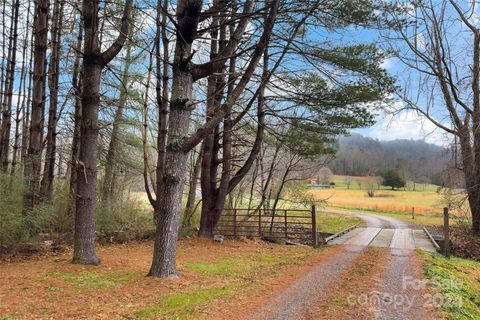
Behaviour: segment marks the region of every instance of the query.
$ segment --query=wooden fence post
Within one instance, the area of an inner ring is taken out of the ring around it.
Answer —
[[[233,220],[234,226],[234,237],[238,236],[237,235],[237,211],[236,207],[233,211],[233,215],[234,221]]]
[[[288,238],[288,234],[287,227],[288,229],[287,215],[287,211],[285,208],[284,213],[284,228],[285,230],[284,231],[285,239],[287,242]]]
[[[412,219],[415,219],[415,207],[412,207]]]
[[[450,241],[449,222],[449,210],[446,206],[444,209],[444,241],[443,252],[446,257],[449,257],[450,253]]]
[[[316,220],[316,209],[315,205],[312,205],[312,231],[313,247],[316,248],[318,247],[317,231]]]
[[[259,237],[262,238],[262,232],[261,228],[262,230],[261,215],[261,209],[259,209],[258,212],[258,221],[259,233]]]

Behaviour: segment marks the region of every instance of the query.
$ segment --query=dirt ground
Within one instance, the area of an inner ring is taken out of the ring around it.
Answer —
[[[220,244],[210,240],[193,238],[179,241],[178,254],[178,270],[181,278],[174,280],[162,280],[145,276],[149,268],[153,249],[151,241],[99,247],[98,254],[102,261],[101,266],[83,266],[70,264],[72,252],[68,250],[55,256],[41,256],[0,262],[0,319],[226,319],[396,319],[397,310],[387,310],[377,304],[353,303],[360,297],[380,292],[405,296],[423,295],[423,292],[406,292],[400,286],[404,275],[409,275],[416,279],[423,279],[423,265],[413,250],[407,255],[397,253],[388,248],[375,248],[358,246],[338,245],[317,249],[305,247],[280,245],[250,240],[230,240]],[[434,310],[423,310],[420,300],[414,307],[402,313],[402,319],[437,319]]]
[[[238,306],[242,305],[242,312],[247,313],[300,276],[308,269],[337,250],[333,247],[321,250],[269,244],[249,240],[227,241],[223,244],[201,239],[188,239],[179,241],[178,268],[181,277],[177,280],[161,280],[145,276],[149,269],[152,253],[152,244],[148,242],[99,247],[98,254],[102,261],[101,266],[83,266],[70,264],[71,250],[55,256],[38,256],[25,260],[0,263],[0,319],[103,319],[180,318],[197,318],[222,319],[239,316]],[[171,305],[164,306],[167,312],[162,312],[162,298],[169,298]],[[226,294],[217,294],[217,288]],[[259,261],[252,265],[250,261]]]

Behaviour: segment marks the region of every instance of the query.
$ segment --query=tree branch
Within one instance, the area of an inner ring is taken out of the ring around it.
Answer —
[[[126,0],[125,7],[121,21],[121,25],[118,37],[110,47],[102,53],[100,55],[100,63],[104,66],[108,64],[121,50],[127,38],[128,32],[129,32],[130,22],[131,13],[133,4],[133,0]]]

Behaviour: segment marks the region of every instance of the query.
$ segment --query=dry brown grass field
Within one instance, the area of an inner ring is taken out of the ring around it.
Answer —
[[[367,193],[367,187],[369,183],[375,183],[374,178],[368,177],[357,177],[335,176],[331,179],[335,183],[335,187],[330,189],[311,189],[310,191],[316,199],[325,201],[327,205],[331,206],[360,209],[365,209],[382,212],[391,212],[411,214],[413,206],[415,209],[415,213],[419,215],[427,215],[438,216],[442,215],[442,208],[446,206],[446,200],[444,195],[438,191],[438,186],[432,185],[416,185],[416,191],[413,191],[413,187],[410,181],[405,189],[391,190],[385,187],[379,187],[376,183],[374,188],[374,197],[369,197]],[[347,181],[350,181],[349,186],[346,185]]]
[[[443,205],[442,196],[435,192],[401,191],[378,190],[374,197],[369,197],[365,190],[352,190],[335,188],[337,189],[315,190],[311,191],[317,200],[324,200],[329,204],[334,206],[355,208],[360,209],[369,209],[377,211],[390,211],[410,213],[415,206],[415,212],[421,214],[441,214]]]

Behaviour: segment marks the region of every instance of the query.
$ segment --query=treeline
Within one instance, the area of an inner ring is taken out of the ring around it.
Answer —
[[[404,179],[420,183],[432,183],[438,185],[445,185],[445,171],[451,166],[452,154],[449,149],[417,140],[403,140],[381,141],[366,137],[359,134],[354,133],[349,136],[345,136],[339,137],[337,145],[338,150],[334,158],[329,164],[330,169],[336,174],[355,176],[373,176],[380,175],[389,170],[394,170],[401,174]]]
[[[73,263],[98,264],[96,241],[100,233],[118,236],[145,227],[156,235],[150,276],[176,276],[176,244],[180,230],[195,224],[194,213],[200,211],[199,236],[211,236],[224,207],[248,204],[250,208],[277,207],[283,192],[324,162],[334,152],[333,143],[336,136],[347,133],[349,129],[367,126],[373,122],[370,107],[373,102],[380,104],[395,88],[394,81],[381,66],[387,54],[370,43],[350,43],[317,37],[319,33],[348,33],[355,27],[384,27],[381,3],[373,1],[221,1],[147,1],[51,0],[9,0],[2,3],[0,98],[1,113],[0,150],[1,167],[0,232],[11,239],[20,235],[32,238],[45,231],[65,232],[74,245]],[[146,196],[138,194],[140,183]]]

